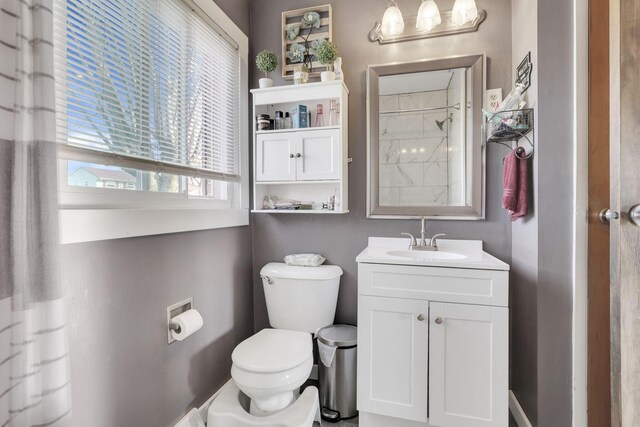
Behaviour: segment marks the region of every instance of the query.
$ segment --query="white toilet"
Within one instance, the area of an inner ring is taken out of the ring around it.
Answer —
[[[275,329],[264,329],[239,344],[233,351],[231,375],[235,386],[226,387],[214,401],[209,409],[208,418],[211,427],[275,425],[286,427],[300,427],[312,424],[318,410],[317,389],[309,386],[298,400],[298,389],[309,377],[313,366],[312,335],[322,327],[333,324],[337,301],[340,277],[344,272],[337,266],[302,267],[270,262],[261,271],[263,285],[270,325]],[[237,389],[241,390],[251,401],[248,409],[239,395]]]

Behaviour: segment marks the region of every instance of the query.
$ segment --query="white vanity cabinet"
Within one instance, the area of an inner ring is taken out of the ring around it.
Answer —
[[[254,203],[253,212],[293,214],[308,213],[339,214],[348,213],[348,91],[343,81],[292,85],[252,90],[255,117],[265,113],[274,119],[276,111],[288,112],[294,117],[299,110],[299,106],[305,106],[310,114],[309,127],[288,129],[254,130]],[[265,197],[304,202],[312,205],[312,209],[300,210],[273,210],[264,208]],[[333,195],[339,203],[331,211],[323,207]],[[317,119],[319,108],[323,113],[322,123]]]
[[[361,253],[358,260],[358,405],[361,427],[380,427],[392,425],[398,427],[508,427],[508,270],[503,270],[464,268],[438,267],[427,265],[386,265],[383,258],[379,262],[363,262]]]

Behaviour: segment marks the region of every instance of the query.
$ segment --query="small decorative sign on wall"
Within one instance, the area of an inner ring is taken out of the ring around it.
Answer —
[[[528,52],[517,68],[516,84],[520,84],[524,86],[523,89],[523,94],[530,87],[531,83],[532,66],[531,57],[531,52]]]
[[[320,43],[325,40],[332,41],[332,9],[330,4],[325,5],[283,12],[282,17],[282,77],[287,80],[292,80],[294,76],[294,68],[302,66],[307,66],[309,73],[309,77],[319,77],[324,68],[315,58],[315,50]]]

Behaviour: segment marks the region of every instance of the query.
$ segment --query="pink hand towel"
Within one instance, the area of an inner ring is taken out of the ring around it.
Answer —
[[[509,212],[512,221],[525,217],[528,213],[528,183],[527,160],[518,158],[514,150],[506,156],[504,163],[503,188],[503,207]]]

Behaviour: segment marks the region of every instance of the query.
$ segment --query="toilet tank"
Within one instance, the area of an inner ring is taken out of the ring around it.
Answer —
[[[260,273],[262,279],[270,325],[274,328],[308,332],[313,333],[325,326],[333,324],[335,316],[340,278],[343,272],[339,266],[324,265],[316,267],[289,266],[283,263],[269,263],[263,267]]]

